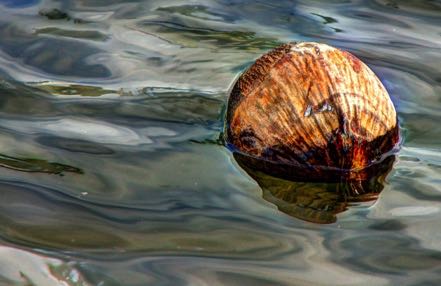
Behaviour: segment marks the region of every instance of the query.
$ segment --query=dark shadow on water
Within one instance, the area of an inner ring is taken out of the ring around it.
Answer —
[[[2,167],[14,170],[26,172],[34,172],[54,174],[63,175],[64,172],[70,172],[79,174],[83,174],[83,171],[81,169],[71,166],[39,159],[23,158],[12,157],[4,154],[0,154],[0,167]]]
[[[390,171],[395,160],[395,156],[389,156],[380,163],[376,165],[375,170],[370,170],[368,177],[361,176],[364,179],[342,179],[339,181],[316,181],[312,182],[308,181],[306,176],[303,180],[292,180],[284,179],[269,175],[250,163],[245,157],[239,156],[235,152],[234,156],[239,165],[257,182],[262,189],[264,199],[276,205],[279,210],[293,217],[314,223],[327,224],[336,222],[337,218],[337,214],[346,210],[351,206],[357,205],[364,202],[375,202],[379,196],[384,187],[385,178]],[[353,178],[361,178],[356,174]]]

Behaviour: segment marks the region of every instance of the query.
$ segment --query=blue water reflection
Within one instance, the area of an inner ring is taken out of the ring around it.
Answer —
[[[7,6],[5,7],[17,8],[21,8],[35,5],[39,3],[41,1],[39,0],[0,0],[0,4],[3,5]]]

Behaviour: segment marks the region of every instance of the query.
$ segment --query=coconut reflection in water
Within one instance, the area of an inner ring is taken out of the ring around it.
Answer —
[[[314,223],[327,224],[336,222],[337,218],[337,214],[346,210],[351,206],[366,202],[375,203],[384,187],[385,180],[393,165],[395,160],[395,155],[390,155],[378,163],[358,172],[349,172],[344,175],[340,175],[335,172],[328,173],[329,177],[324,174],[322,181],[316,179],[312,181],[313,176],[308,176],[308,170],[303,170],[286,166],[277,166],[266,163],[257,163],[251,158],[235,152],[234,156],[239,165],[255,180],[262,189],[264,199],[273,204],[281,211],[293,217]],[[289,168],[284,172],[279,172],[283,168]]]

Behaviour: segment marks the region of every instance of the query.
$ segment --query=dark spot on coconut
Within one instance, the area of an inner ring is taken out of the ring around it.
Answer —
[[[245,129],[240,133],[239,137],[240,142],[246,147],[250,148],[254,148],[256,145],[256,140],[254,131],[249,127],[246,129]]]

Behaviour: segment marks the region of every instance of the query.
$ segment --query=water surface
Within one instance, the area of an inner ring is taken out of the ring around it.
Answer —
[[[441,162],[440,145],[441,121],[441,1],[284,1],[210,0],[204,1],[102,0],[76,1],[0,0],[0,222],[0,285],[405,285],[439,285],[441,281]],[[404,144],[377,203],[354,206],[338,215],[336,223],[325,225],[312,224],[286,215],[264,199],[261,187],[238,165],[229,151],[216,142],[223,127],[222,115],[230,87],[238,75],[263,53],[287,41],[316,41],[330,44],[349,51],[361,58],[378,74],[394,101],[403,130]]]

